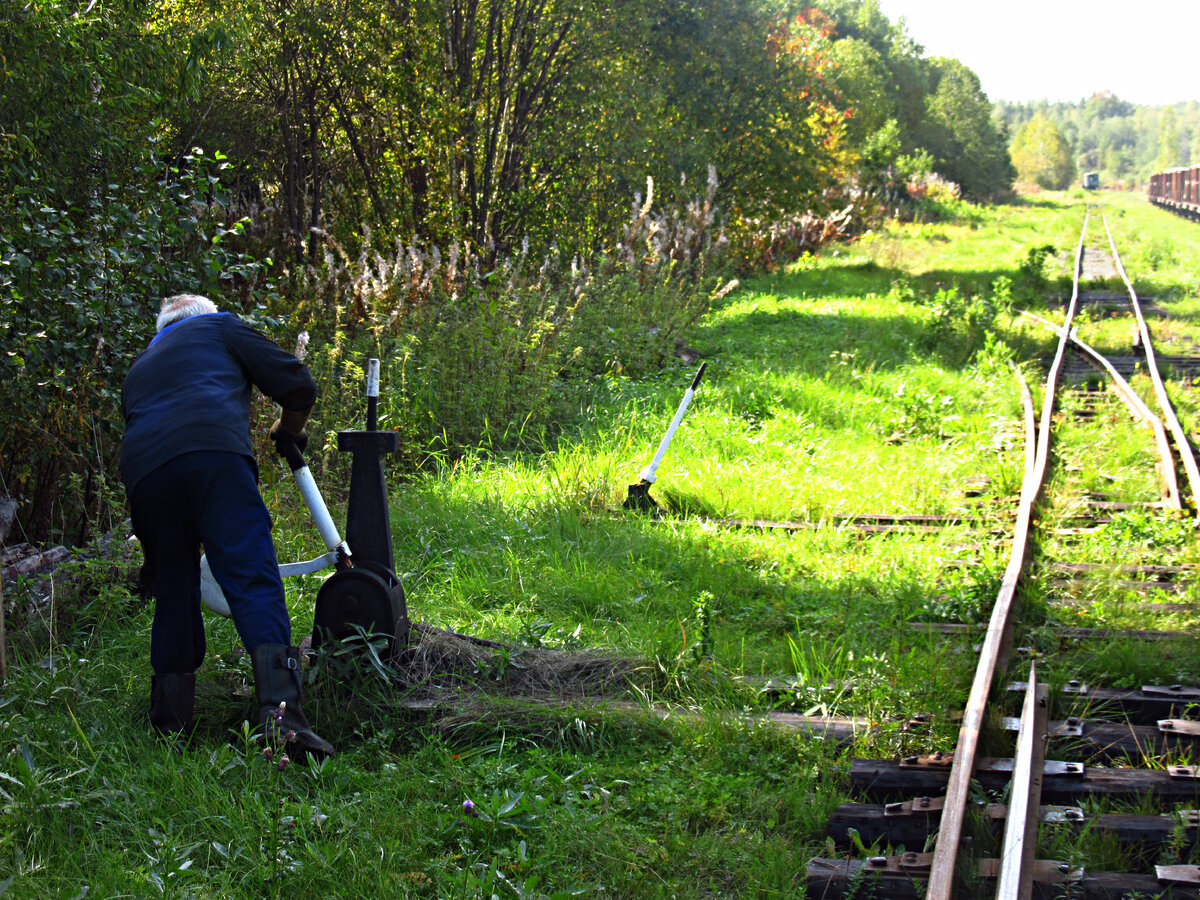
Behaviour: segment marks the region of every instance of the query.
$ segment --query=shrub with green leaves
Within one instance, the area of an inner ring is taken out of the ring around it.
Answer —
[[[26,538],[85,541],[93,524],[125,516],[111,501],[118,493],[115,466],[121,436],[120,393],[125,371],[154,333],[154,319],[163,296],[186,291],[248,298],[261,266],[229,244],[244,229],[243,221],[231,221],[214,185],[221,162],[197,150],[176,164],[164,162],[148,149],[132,181],[100,187],[87,200],[73,204],[34,178],[6,198],[11,215],[0,227],[0,396],[0,490],[20,499]]]

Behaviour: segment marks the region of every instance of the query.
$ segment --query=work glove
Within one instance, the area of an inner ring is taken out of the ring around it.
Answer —
[[[305,450],[308,442],[308,436],[305,430],[301,429],[298,434],[294,434],[282,427],[278,419],[272,426],[269,432],[269,437],[274,443],[278,452],[282,456],[286,456],[285,449],[290,445],[294,445],[302,454]]]
[[[308,436],[305,430],[305,426],[311,412],[311,408],[303,411],[283,410],[280,417],[272,425],[269,432],[269,437],[275,444],[278,453],[285,458],[289,457],[289,450],[294,446],[301,454],[307,448]]]

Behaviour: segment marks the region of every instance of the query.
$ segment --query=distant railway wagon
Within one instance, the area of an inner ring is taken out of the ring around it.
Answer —
[[[1083,175],[1082,185],[1084,189],[1094,190],[1099,188],[1099,172],[1088,172]]]
[[[1152,204],[1174,210],[1190,218],[1200,220],[1200,165],[1172,169],[1154,174],[1150,177],[1149,199]]]

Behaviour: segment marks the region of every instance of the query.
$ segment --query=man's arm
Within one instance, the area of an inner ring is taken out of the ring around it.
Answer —
[[[313,409],[317,394],[316,385],[308,369],[297,357],[285,351],[272,341],[231,314],[225,324],[224,332],[227,345],[238,359],[252,383],[282,407],[280,417],[272,424],[269,435],[278,447],[281,441],[294,443],[302,452],[308,442],[305,427]]]
[[[294,355],[285,351],[271,340],[232,315],[224,316],[224,335],[227,345],[242,366],[249,380],[264,393],[287,411],[306,413],[311,410],[317,397],[316,385],[307,367]]]

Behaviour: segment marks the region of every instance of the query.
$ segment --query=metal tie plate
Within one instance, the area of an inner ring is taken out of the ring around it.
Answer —
[[[1072,716],[1064,720],[1049,723],[1046,736],[1054,738],[1075,737],[1084,737],[1084,722],[1081,718]],[[1003,717],[1002,723],[1005,730],[1011,732],[1019,732],[1021,721],[1019,717]]]
[[[1087,816],[1083,809],[1076,807],[1054,806],[1042,806],[1040,814],[1040,821],[1048,823],[1058,824],[1071,823],[1081,823],[1087,821]]]
[[[1193,865],[1161,865],[1155,867],[1155,874],[1159,881],[1174,884],[1200,885],[1200,867]]]
[[[896,856],[877,856],[869,857],[863,861],[863,869],[868,872],[878,873],[899,874],[927,873],[930,869],[934,853],[919,853],[910,851]]]
[[[944,809],[945,797],[919,797],[906,801],[889,803],[884,806],[884,817],[899,817],[940,813]]]
[[[1052,737],[1083,737],[1084,731],[1084,723],[1082,719],[1073,715],[1060,722],[1053,723],[1049,729],[1049,735]]]
[[[900,768],[925,768],[948,769],[953,765],[954,754],[938,751],[931,755],[921,756],[909,756],[901,759]]]
[[[1189,737],[1200,737],[1200,721],[1180,719],[1165,719],[1157,721],[1157,725],[1160,732],[1164,734],[1174,734]]]
[[[1040,884],[1062,884],[1070,882],[1079,882],[1084,878],[1085,872],[1083,868],[1072,869],[1066,862],[1054,860],[1034,860],[1033,865],[1033,882]],[[1000,866],[1000,860],[992,858],[979,859],[978,868],[979,874],[985,878],[999,878]]]
[[[1082,763],[1051,760],[1045,760],[1042,771],[1044,776],[1084,776],[1087,768]],[[1009,758],[981,759],[976,768],[976,772],[999,773],[1011,773],[1013,769],[1013,760]]]
[[[1082,696],[1087,695],[1089,690],[1086,684],[1076,679],[1071,679],[1062,688],[1062,693]],[[1016,681],[1009,684],[1007,689],[1011,692],[1024,692],[1027,688],[1027,682]]]
[[[1179,684],[1174,684],[1169,686],[1142,685],[1141,692],[1146,695],[1156,697],[1166,697],[1189,700],[1200,700],[1200,687],[1186,686]]]

